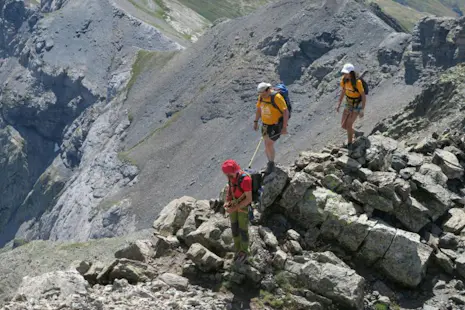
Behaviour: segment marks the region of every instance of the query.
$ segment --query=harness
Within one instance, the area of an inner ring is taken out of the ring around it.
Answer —
[[[244,193],[245,193],[241,186],[240,185],[245,177],[249,175],[248,174],[244,172],[239,176],[235,178],[237,178],[237,183],[233,184],[232,185],[230,180],[228,180],[229,189],[229,194],[231,198],[232,201],[236,204],[243,200],[245,198]],[[237,187],[242,192],[242,196],[238,198],[235,198],[234,194]],[[232,187],[234,187],[234,191],[233,192]]]
[[[347,104],[346,105],[349,110],[360,110],[361,108],[359,106],[362,101],[362,97],[361,96],[357,97],[351,97],[346,94],[348,93],[345,93],[346,100]],[[352,88],[353,88],[352,92],[356,92],[359,93],[359,92],[356,86],[352,84]],[[344,93],[346,90],[345,86],[347,82],[345,79],[344,82]]]

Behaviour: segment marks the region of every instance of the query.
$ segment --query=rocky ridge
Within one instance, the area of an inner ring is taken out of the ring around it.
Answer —
[[[0,188],[9,198],[2,201],[2,218],[1,244],[16,239],[84,240],[118,235],[148,227],[167,202],[183,194],[211,197],[222,177],[217,168],[221,159],[236,153],[239,161],[249,161],[258,139],[244,120],[252,116],[256,82],[264,79],[289,81],[295,106],[291,127],[292,137],[283,138],[278,155],[287,160],[312,144],[320,146],[339,137],[338,121],[332,109],[336,97],[340,66],[350,60],[367,71],[371,88],[370,107],[362,129],[369,131],[384,116],[405,105],[419,92],[424,79],[418,78],[413,85],[405,85],[406,76],[414,75],[406,62],[410,50],[425,50],[424,57],[441,56],[435,53],[443,45],[447,47],[446,57],[418,70],[435,73],[461,60],[461,40],[460,31],[464,20],[427,19],[423,21],[413,36],[396,32],[363,6],[352,1],[286,1],[266,6],[249,16],[235,20],[218,22],[193,47],[178,53],[179,45],[107,2],[86,0],[79,2],[48,1],[50,8],[43,7],[44,13],[26,10],[18,19],[23,21],[4,53],[13,56],[3,63],[0,77],[8,83],[3,95],[0,141],[4,144],[0,164],[8,174],[9,183],[0,181]],[[369,22],[360,25],[355,22],[361,13]],[[139,51],[134,59],[134,45],[151,51]],[[262,165],[265,156],[258,156],[256,166]],[[118,29],[99,34],[95,29]],[[324,20],[324,29],[313,20]],[[362,36],[366,38],[363,43],[357,40]],[[211,160],[205,166],[205,157]]]
[[[441,143],[430,149],[422,141],[408,147],[390,138],[379,135],[358,138],[353,152],[330,145],[319,152],[306,151],[301,153],[291,167],[280,167],[264,180],[264,194],[260,208],[255,210],[255,219],[249,229],[251,257],[246,265],[236,265],[231,262],[233,245],[229,221],[223,212],[221,199],[201,200],[186,196],[173,201],[165,207],[153,224],[154,234],[152,238],[134,242],[116,252],[114,262],[108,265],[87,261],[74,263],[72,271],[47,274],[31,279],[26,277],[13,300],[4,309],[31,309],[38,305],[54,309],[79,305],[93,309],[106,309],[114,303],[123,308],[137,303],[143,309],[162,304],[169,309],[187,308],[218,309],[233,308],[241,293],[236,289],[245,286],[256,292],[254,298],[246,299],[252,309],[342,309],[378,309],[382,307],[417,309],[461,309],[464,302],[465,254],[464,223],[465,188],[464,175],[465,163],[445,149],[451,146],[465,152],[465,135],[459,131],[439,135]],[[62,286],[60,291],[43,286],[44,281],[55,287]],[[54,284],[45,279],[55,278]]]

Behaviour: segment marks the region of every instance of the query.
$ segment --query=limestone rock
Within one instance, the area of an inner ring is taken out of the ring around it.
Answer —
[[[191,197],[184,196],[184,197],[171,201],[161,212],[158,217],[154,222],[153,227],[159,234],[164,236],[175,235],[178,230],[182,228],[189,214],[195,205],[195,199]]]
[[[308,188],[315,184],[315,179],[307,173],[303,172],[298,172],[291,181],[290,185],[287,187],[282,196],[281,202],[281,206],[287,209],[292,209],[302,198]]]
[[[224,261],[219,257],[200,244],[197,243],[192,244],[187,253],[187,257],[192,260],[199,269],[206,272],[217,270],[223,267]]]
[[[278,241],[272,231],[267,227],[262,227],[262,225],[259,229],[259,233],[266,245],[270,247],[271,249],[275,250],[278,246],[279,245]]]
[[[82,276],[75,270],[71,270],[69,271],[56,271],[47,273],[34,277],[25,276],[22,281],[22,282],[17,291],[17,294],[27,296],[27,298],[33,298],[38,299],[44,296],[48,296],[50,298],[55,295],[58,300],[63,300],[70,295],[77,294],[87,296],[89,285]]]
[[[412,287],[416,287],[422,280],[426,272],[426,267],[433,250],[428,246],[420,242],[420,235],[400,230],[398,230],[389,248],[383,257],[379,264],[385,274],[401,284]]]
[[[188,289],[189,280],[186,278],[175,274],[169,273],[165,273],[160,276],[161,280],[170,286],[175,288],[178,290],[184,291]]]
[[[276,166],[275,172],[265,177],[263,181],[262,207],[265,209],[272,205],[276,199],[282,192],[287,183],[289,177],[287,173],[283,170]]]
[[[448,211],[450,216],[450,218],[444,223],[443,227],[446,232],[458,233],[464,229],[465,225],[465,211],[462,209],[457,208],[453,208]]]
[[[456,156],[450,152],[446,151],[447,150],[436,149],[433,155],[432,162],[440,166],[445,175],[450,179],[457,179],[461,178],[464,174],[464,168],[460,164]]]
[[[153,247],[151,241],[147,240],[138,240],[131,243],[127,246],[119,250],[115,254],[115,258],[125,258],[139,261],[143,262],[147,262],[154,256],[154,252]]]

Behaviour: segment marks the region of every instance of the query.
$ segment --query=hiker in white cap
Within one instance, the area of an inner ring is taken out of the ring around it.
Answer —
[[[274,143],[278,140],[281,134],[283,135],[287,134],[287,126],[289,117],[289,113],[285,99],[279,92],[275,92],[271,84],[262,82],[258,85],[257,90],[259,97],[256,105],[257,109],[254,124],[254,130],[258,130],[258,122],[261,117],[262,124],[262,133],[265,143],[265,150],[268,160],[267,169],[265,173],[268,174],[274,171],[275,163],[274,164],[275,154]]]
[[[341,125],[347,132],[348,142],[347,147],[350,152],[351,150],[355,131],[353,127],[354,123],[358,116],[363,117],[364,115],[364,110],[366,102],[366,96],[364,86],[364,81],[356,76],[355,67],[351,63],[346,63],[341,70],[343,76],[340,83],[342,89],[336,109],[338,113],[344,97],[347,99],[342,117]]]

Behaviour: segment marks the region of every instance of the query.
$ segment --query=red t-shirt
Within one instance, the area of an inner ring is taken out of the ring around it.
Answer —
[[[252,180],[250,176],[246,175],[242,180],[240,187],[237,184],[238,180],[236,178],[231,180],[231,191],[229,191],[228,189],[227,196],[227,201],[231,201],[230,192],[234,194],[235,199],[241,197],[243,193],[240,188],[245,192],[249,192],[252,191]]]

